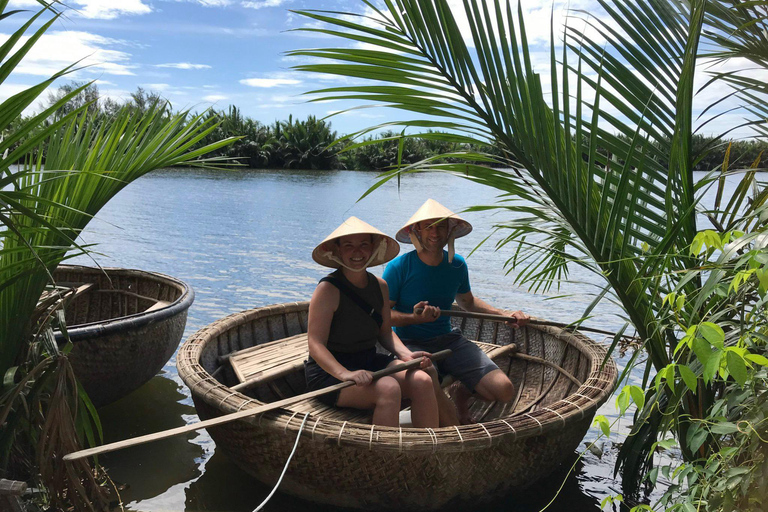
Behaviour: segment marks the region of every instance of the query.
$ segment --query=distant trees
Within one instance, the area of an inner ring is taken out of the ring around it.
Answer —
[[[287,120],[276,120],[269,126],[244,115],[238,107],[231,105],[222,111],[210,110],[206,115],[208,119],[217,118],[221,124],[200,143],[201,147],[214,141],[234,136],[243,137],[234,144],[220,149],[217,155],[235,159],[249,168],[327,170],[332,169],[349,169],[381,172],[391,169],[399,164],[409,165],[435,156],[465,151],[477,151],[499,156],[501,150],[492,146],[478,147],[430,138],[403,137],[401,154],[399,132],[387,131],[363,139],[367,144],[351,148],[352,142],[347,141],[337,142],[338,136],[328,121],[311,116],[304,120],[295,119],[290,114]],[[89,112],[112,117],[124,106],[144,112],[155,104],[161,104],[167,101],[157,92],[138,87],[124,103],[108,97],[102,97],[96,83],[70,82],[49,93],[46,107],[59,103],[62,98],[81,87],[86,86],[55,111],[54,120],[86,105]],[[694,152],[702,156],[694,165],[695,171],[709,171],[722,165],[729,142],[731,145],[730,162],[747,167],[761,155],[768,155],[768,143],[751,140],[724,141],[697,134],[692,137]],[[599,154],[610,156],[608,151],[598,147]],[[454,158],[446,158],[445,162],[455,162]],[[666,167],[668,162],[659,162]]]

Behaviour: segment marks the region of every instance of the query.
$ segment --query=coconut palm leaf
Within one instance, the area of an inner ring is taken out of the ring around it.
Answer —
[[[561,46],[551,31],[549,92],[545,92],[544,79],[534,68],[521,6],[514,12],[509,2],[464,0],[464,13],[471,31],[469,47],[448,3],[440,0],[386,0],[382,12],[365,0],[369,15],[304,10],[299,13],[329,28],[310,29],[371,47],[296,50],[291,55],[318,58],[320,62],[295,67],[300,70],[346,76],[364,82],[314,92],[320,98],[348,99],[384,105],[406,112],[416,120],[394,121],[390,125],[437,128],[499,147],[508,170],[424,161],[385,174],[387,180],[401,173],[428,170],[450,172],[501,191],[504,201],[497,206],[515,220],[496,226],[509,232],[501,247],[518,245],[509,263],[522,265],[516,278],[537,290],[538,282],[552,283],[567,272],[568,265],[584,260],[607,281],[635,329],[644,340],[650,357],[645,376],[670,364],[669,342],[675,336],[656,318],[665,293],[676,286],[677,272],[693,263],[684,251],[696,234],[696,191],[692,171],[695,159],[691,148],[694,76],[705,13],[705,1],[631,0],[599,1],[607,17],[587,19],[587,29],[566,28]],[[626,445],[646,455],[662,419],[653,416],[651,433],[631,439]],[[645,461],[641,458],[631,461],[630,472],[635,472]],[[698,286],[695,279],[683,283],[692,291]],[[671,403],[663,395],[656,403]],[[519,195],[523,200],[507,201]]]

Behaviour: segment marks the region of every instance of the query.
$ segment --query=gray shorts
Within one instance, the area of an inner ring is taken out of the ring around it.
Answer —
[[[479,347],[464,337],[459,329],[454,329],[452,332],[435,337],[422,340],[401,340],[412,351],[424,351],[432,353],[447,349],[452,350],[452,354],[446,359],[436,362],[437,369],[441,376],[449,375],[459,380],[472,392],[483,377],[487,374],[499,368]]]

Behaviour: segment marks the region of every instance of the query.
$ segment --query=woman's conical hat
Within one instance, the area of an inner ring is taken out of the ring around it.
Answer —
[[[321,265],[332,268],[338,268],[342,266],[337,253],[334,252],[333,242],[339,238],[344,236],[362,234],[369,234],[373,235],[374,246],[372,256],[366,267],[375,266],[388,262],[398,255],[400,247],[396,241],[379,230],[356,217],[352,216],[347,219],[335,230],[329,235],[313,250],[312,255],[313,260]]]
[[[472,225],[436,201],[430,198],[426,201],[408,221],[396,234],[396,240],[402,243],[413,243],[410,235],[414,224],[427,220],[432,220],[449,219],[449,230],[452,234],[454,239],[462,237],[472,232]]]

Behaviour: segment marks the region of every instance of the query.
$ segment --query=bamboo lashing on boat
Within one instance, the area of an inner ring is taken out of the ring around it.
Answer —
[[[290,405],[303,400],[323,395],[355,385],[355,382],[350,380],[338,384],[271,403],[184,426],[133,438],[71,453],[64,455],[63,460],[70,461],[101,454],[178,435],[189,432],[218,425],[245,418]],[[373,373],[373,380],[405,370],[418,367],[425,357],[420,357],[405,363],[391,366]],[[428,358],[436,361],[451,355],[451,350],[444,350],[433,354]]]
[[[516,323],[516,318],[502,315],[453,310],[446,310],[440,309],[440,316],[482,319],[503,322]],[[609,336],[616,336],[616,333],[604,330],[582,326],[578,326],[571,324],[550,321],[540,320],[532,318],[527,322],[532,325],[551,326],[566,329],[571,329],[592,332]],[[413,313],[420,314],[423,310],[423,308],[416,308]],[[632,338],[632,336],[622,335],[625,338]]]

